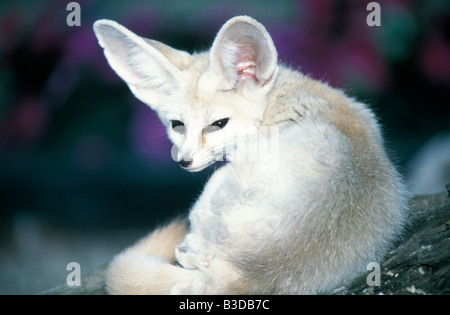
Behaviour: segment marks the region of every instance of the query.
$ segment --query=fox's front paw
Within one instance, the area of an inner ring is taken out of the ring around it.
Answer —
[[[198,279],[196,279],[189,282],[184,282],[175,284],[170,290],[170,294],[175,295],[201,295],[206,294],[207,287],[206,282],[203,281]]]
[[[175,248],[175,256],[180,265],[185,268],[188,269],[196,269],[200,267],[208,267],[208,257],[205,256],[207,255],[199,255],[195,254],[191,251],[188,250],[185,246],[181,245]]]

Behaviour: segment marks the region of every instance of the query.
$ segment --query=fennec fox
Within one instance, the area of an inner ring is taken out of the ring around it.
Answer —
[[[276,49],[269,34],[261,24],[248,16],[238,16],[228,21],[220,30],[209,51],[191,54],[177,50],[159,42],[140,37],[113,21],[100,19],[93,25],[96,35],[110,65],[127,84],[135,96],[157,112],[177,150],[174,154],[182,167],[190,171],[199,171],[225,157],[229,162],[214,172],[189,214],[189,221],[177,220],[157,230],[113,259],[107,272],[107,291],[112,294],[316,294],[328,293],[365,271],[369,262],[379,262],[392,243],[400,234],[405,223],[407,196],[401,178],[387,157],[378,123],[372,112],[363,104],[337,90],[278,63]],[[261,143],[271,143],[275,139],[275,150],[253,150]]]

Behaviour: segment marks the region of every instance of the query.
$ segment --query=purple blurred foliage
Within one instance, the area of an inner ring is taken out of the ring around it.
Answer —
[[[164,25],[163,21],[167,19],[162,13],[156,11],[156,9],[149,3],[142,4],[130,8],[122,14],[122,17],[120,23],[124,25],[128,28],[132,30],[137,34],[140,34],[141,36],[150,38],[164,30]]]
[[[295,67],[300,67],[301,71],[315,78],[329,82],[332,86],[339,87],[355,81],[364,87],[376,91],[382,90],[388,80],[388,69],[370,34],[371,29],[366,24],[367,13],[364,1],[352,2],[352,6],[345,7],[340,9],[332,1],[322,0],[307,0],[298,5],[296,24],[287,24],[282,21],[269,24],[268,28],[274,40],[282,60]]]
[[[194,32],[201,38],[206,38],[212,43],[215,36],[220,29],[223,24],[229,19],[237,15],[241,15],[246,11],[242,9],[245,5],[243,2],[242,7],[238,6],[230,6],[226,1],[221,1],[219,2],[213,2],[209,5],[196,12],[189,17],[189,24]]]
[[[159,119],[156,113],[148,107],[137,101],[133,101],[133,108],[134,114],[130,126],[130,139],[133,149],[142,157],[152,163],[156,163],[159,165],[163,165],[171,162],[170,154],[172,145],[171,144],[167,137],[166,130]]]
[[[0,40],[1,46],[4,51],[10,51],[12,46],[14,46],[17,38],[20,31],[20,25],[22,21],[20,12],[18,9],[14,9],[6,14],[4,14],[0,20]]]
[[[0,126],[0,149],[6,148],[17,148],[18,144],[26,143],[29,145],[33,145],[40,140],[44,131],[49,118],[48,106],[41,100],[32,96],[27,96],[22,98],[17,102],[7,118]]]
[[[425,41],[422,45],[420,55],[421,66],[425,74],[431,79],[445,86],[450,87],[450,43],[445,38],[440,30],[430,30],[425,39]]]

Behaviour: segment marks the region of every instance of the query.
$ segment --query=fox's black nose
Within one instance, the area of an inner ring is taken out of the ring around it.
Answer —
[[[182,158],[179,162],[180,166],[183,166],[181,167],[185,168],[189,167],[192,163],[191,159],[190,161],[187,161],[183,159]]]

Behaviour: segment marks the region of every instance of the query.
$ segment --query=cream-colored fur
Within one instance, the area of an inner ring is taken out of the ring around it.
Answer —
[[[107,276],[107,291],[116,294],[235,294],[245,293],[268,294],[304,294],[327,293],[361,273],[371,261],[379,262],[394,240],[400,235],[406,219],[407,197],[401,178],[386,155],[378,123],[369,108],[337,90],[278,63],[276,50],[270,36],[263,26],[250,17],[240,16],[230,20],[222,27],[209,51],[190,55],[155,41],[142,38],[113,21],[101,20],[94,23],[94,30],[111,66],[126,82],[135,96],[154,109],[167,127],[169,137],[176,146],[176,158],[188,171],[200,171],[225,155],[231,161],[214,172],[189,214],[189,230],[185,222],[176,221],[154,232],[116,257],[110,265]],[[270,150],[258,150],[260,143],[276,143]]]

